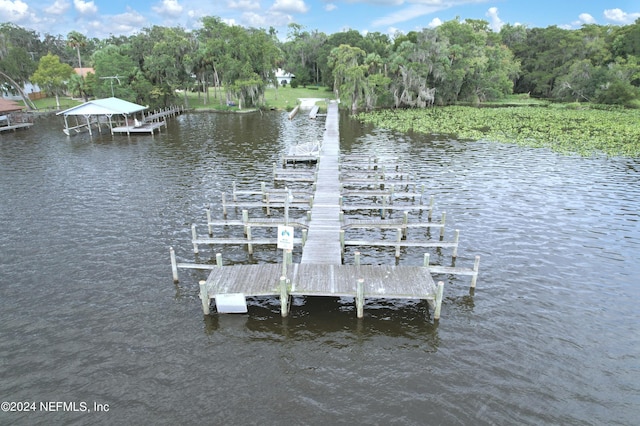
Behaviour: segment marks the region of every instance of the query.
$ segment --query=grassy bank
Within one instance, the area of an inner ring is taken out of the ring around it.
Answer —
[[[640,157],[640,110],[609,110],[569,108],[557,106],[539,107],[532,106],[491,108],[480,108],[456,106],[425,109],[387,110],[358,114],[356,118],[379,127],[405,132],[415,132],[427,134],[436,134],[470,140],[487,140],[518,144],[534,147],[543,147],[564,153],[575,153],[586,156],[599,153],[614,156]]]
[[[293,88],[287,86],[276,89],[271,87],[265,90],[265,109],[291,110],[299,103],[298,98],[326,98],[333,99],[333,92],[324,87],[314,88]],[[209,103],[205,103],[205,95],[201,93],[199,99],[197,93],[190,92],[187,96],[190,107],[199,110],[210,110],[234,112],[240,109],[236,106],[226,106],[225,99],[223,91],[218,91],[217,96],[214,90],[209,88]],[[319,105],[326,110],[326,102],[318,102]]]

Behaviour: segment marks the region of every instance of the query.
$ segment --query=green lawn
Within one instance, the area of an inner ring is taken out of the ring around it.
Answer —
[[[293,88],[286,86],[287,87],[271,88],[267,88],[265,94],[266,108],[270,109],[291,110],[299,103],[298,98],[323,98],[333,99],[334,95],[332,91],[324,87],[312,88]],[[190,92],[187,96],[190,107],[199,110],[203,110],[210,109],[222,111],[238,111],[238,106],[230,107],[225,104],[225,98],[222,91],[218,91],[217,98],[214,97],[214,90],[209,88],[209,104],[205,104],[204,94],[200,93],[200,97],[198,100],[198,94]],[[322,109],[326,110],[326,102],[319,102],[318,104]]]
[[[334,95],[332,91],[326,87],[302,88],[293,88],[288,86],[277,88],[268,88],[265,93],[266,109],[291,110],[299,103],[298,99],[303,98],[311,98],[334,99]],[[189,107],[199,110],[208,110],[238,112],[241,110],[236,106],[230,107],[225,104],[225,100],[224,93],[219,90],[216,95],[214,90],[210,87],[209,92],[209,103],[206,105],[204,94],[198,94],[190,91],[187,95]],[[47,111],[58,110],[54,96],[33,101],[39,111]],[[60,97],[60,111],[83,103],[83,101],[78,99],[72,99],[68,97]],[[320,101],[316,103],[320,106],[321,112],[326,111],[326,102]],[[178,94],[177,103],[182,103],[184,99],[183,94]],[[254,108],[243,108],[243,111],[249,111],[254,110]],[[20,100],[19,103],[24,104]]]
[[[53,111],[58,110],[55,97],[47,97],[49,98],[44,98],[32,101],[39,111]],[[69,98],[67,97],[59,97],[60,106],[59,110],[64,110],[78,105],[84,102],[83,101]],[[24,101],[18,101],[18,103],[24,105]]]

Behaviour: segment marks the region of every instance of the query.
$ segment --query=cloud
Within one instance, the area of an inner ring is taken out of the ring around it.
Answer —
[[[74,0],[74,6],[78,13],[82,15],[94,15],[98,12],[98,8],[93,1],[86,2],[82,0]]]
[[[0,0],[0,17],[4,20],[10,21],[19,22],[29,17],[29,6],[25,3],[20,0],[10,1],[12,0]]]
[[[45,8],[44,11],[49,14],[58,15],[62,15],[66,13],[70,9],[71,5],[70,1],[64,0],[56,0],[52,5]],[[2,1],[0,0],[0,5]]]
[[[108,37],[113,34],[116,35],[132,35],[138,32],[149,24],[146,18],[136,11],[127,6],[127,11],[124,13],[105,17],[102,19],[91,20],[86,23],[86,27],[91,30],[89,32],[96,35],[96,37]]]
[[[571,25],[565,25],[564,27],[567,29],[576,28],[574,27],[579,27],[586,24],[595,24],[596,22],[595,18],[591,15],[587,13],[583,13],[578,16],[578,20],[572,22]]]
[[[329,3],[323,8],[326,9],[324,10],[329,12],[334,10],[338,8],[337,7],[336,5],[332,3]]]
[[[291,21],[292,23],[294,18],[290,15],[278,12],[269,11],[269,12],[261,14],[250,12],[242,13],[242,23],[250,27],[263,28],[267,28],[271,26],[275,27],[288,25]]]
[[[427,26],[429,28],[435,28],[443,24],[443,22],[442,20],[438,18],[435,18],[431,20]]]
[[[498,8],[496,7],[493,7],[489,8],[486,14],[484,15],[488,17],[490,21],[490,25],[491,29],[495,32],[499,32],[502,27],[505,23],[499,18],[498,13]]]
[[[162,0],[161,4],[157,6],[152,7],[153,10],[160,15],[167,17],[175,17],[180,15],[183,11],[183,7],[179,4],[177,0]]]
[[[416,4],[390,14],[381,18],[379,18],[373,21],[372,26],[376,27],[387,26],[392,26],[392,25],[410,20],[445,9],[447,8],[440,5]]]
[[[579,15],[579,22],[586,24],[595,24],[596,22],[595,18],[591,15],[587,13],[583,13]]]
[[[256,10],[261,8],[260,1],[252,0],[231,0],[227,2],[227,6],[231,9],[252,10]]]
[[[305,13],[310,9],[303,0],[276,0],[270,9],[270,10],[278,12],[287,13]]]
[[[608,9],[604,11],[604,17],[609,21],[619,24],[632,24],[636,19],[640,18],[640,13],[627,13],[617,7],[616,9]]]

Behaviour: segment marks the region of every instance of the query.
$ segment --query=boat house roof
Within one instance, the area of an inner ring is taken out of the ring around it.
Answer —
[[[93,100],[57,113],[57,115],[78,115],[83,116],[100,115],[111,116],[117,114],[127,115],[148,109],[146,107],[117,98],[112,97],[103,99]]]
[[[17,103],[11,100],[1,99],[0,100],[0,114],[2,114],[10,112],[19,111],[23,109],[24,108]]]

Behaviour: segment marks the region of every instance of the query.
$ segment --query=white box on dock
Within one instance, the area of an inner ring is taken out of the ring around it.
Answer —
[[[228,294],[216,294],[215,297],[216,309],[218,313],[247,313],[247,308],[246,299],[243,293],[230,293]]]

